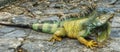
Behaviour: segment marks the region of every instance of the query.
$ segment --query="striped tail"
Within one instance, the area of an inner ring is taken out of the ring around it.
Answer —
[[[48,33],[54,33],[59,27],[59,23],[53,23],[55,24],[47,23],[40,24],[37,23],[32,25],[32,29],[34,29],[34,30],[43,32]]]
[[[14,27],[26,28],[30,28],[37,31],[48,33],[54,33],[59,27],[59,23],[52,23],[54,24],[48,23],[40,23],[42,24],[37,23],[30,25],[26,24],[28,25],[22,24],[16,24],[8,22],[0,22],[0,25],[2,25]]]

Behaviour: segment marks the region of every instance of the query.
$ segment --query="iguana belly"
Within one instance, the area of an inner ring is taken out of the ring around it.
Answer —
[[[69,38],[77,38],[79,36],[84,36],[82,34],[78,34],[83,30],[83,26],[82,26],[84,22],[85,22],[89,19],[86,18],[85,19],[72,21],[68,21],[64,22],[64,24],[63,25],[67,35]]]

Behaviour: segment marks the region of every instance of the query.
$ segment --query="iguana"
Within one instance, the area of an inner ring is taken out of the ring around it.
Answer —
[[[53,33],[53,35],[51,39],[49,40],[53,42],[56,41],[61,41],[62,39],[62,37],[66,37],[66,36],[70,38],[74,38],[78,39],[79,42],[87,46],[88,47],[93,48],[95,45],[95,47],[97,46],[97,42],[96,42],[92,40],[89,41],[84,38],[88,36],[93,32],[94,32],[94,29],[98,28],[96,27],[101,27],[102,29],[101,25],[102,26],[104,27],[105,25],[105,30],[104,30],[100,33],[102,34],[98,36],[97,40],[99,41],[103,41],[107,39],[109,34],[110,34],[110,24],[107,22],[114,16],[113,12],[112,14],[104,14],[97,16],[96,12],[94,13],[93,14],[89,16],[89,18],[72,19],[68,20],[59,21],[51,23],[47,22],[39,23],[35,23],[31,25],[24,25],[22,24],[21,26],[27,26],[35,30],[44,32],[49,33]],[[1,25],[15,26],[19,26],[21,25],[19,24],[12,24],[5,22],[0,22]]]

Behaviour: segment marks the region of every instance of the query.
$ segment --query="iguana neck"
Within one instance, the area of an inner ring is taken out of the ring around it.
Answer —
[[[90,21],[94,21],[95,20],[97,16],[97,12],[95,11],[94,11],[88,16],[89,20]]]
[[[88,29],[95,28],[95,27],[100,25],[98,23],[100,22],[97,20],[96,21],[97,15],[98,15],[96,11],[95,11],[91,14],[90,15],[88,18],[87,23],[84,24],[86,25]]]

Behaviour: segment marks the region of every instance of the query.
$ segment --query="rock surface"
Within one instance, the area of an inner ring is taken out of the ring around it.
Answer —
[[[52,34],[48,34],[40,32],[37,32],[33,30],[25,28],[10,27],[6,26],[1,26],[0,24],[0,52],[14,52],[20,49],[21,47],[23,50],[23,52],[120,52],[120,10],[119,12],[120,8],[119,3],[120,1],[117,2],[113,5],[109,5],[109,7],[108,6],[107,4],[112,1],[113,3],[113,0],[107,1],[109,0],[105,0],[106,4],[104,2],[100,2],[106,7],[110,8],[114,9],[115,15],[113,19],[111,20],[112,22],[112,28],[110,36],[110,38],[105,44],[105,46],[99,48],[90,49],[86,47],[80,43],[75,39],[64,38],[61,42],[55,42],[55,43],[47,41],[51,38]],[[51,16],[54,17],[58,17],[58,16],[54,14],[67,13],[79,13],[79,8],[72,5],[76,4],[74,2],[78,2],[80,0],[72,0],[67,4],[63,3],[61,4],[62,1],[66,2],[69,0],[47,0],[49,1],[44,0],[40,2],[37,2],[40,0],[31,0],[29,1],[24,1],[20,3],[17,3],[15,6],[11,5],[5,8],[0,10],[0,17],[4,17],[5,18],[0,18],[0,20],[5,21],[5,19],[7,19],[12,18],[18,16],[16,17],[18,18],[14,19],[14,23],[18,23],[18,21],[20,25],[21,23],[26,24],[30,24],[32,22],[38,22],[37,19],[43,19],[47,17],[48,19],[50,15]],[[35,18],[35,20],[30,19],[32,18]],[[73,3],[75,4],[69,4],[73,2]],[[9,19],[8,21],[10,21]],[[33,2],[30,2],[31,1]],[[64,8],[65,7],[67,8]]]

